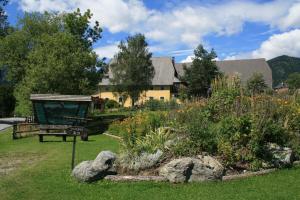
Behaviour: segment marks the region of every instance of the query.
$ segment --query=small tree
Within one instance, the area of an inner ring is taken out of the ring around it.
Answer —
[[[265,91],[266,88],[267,90],[267,86],[264,79],[263,75],[260,73],[255,73],[248,79],[247,83],[247,87],[248,91],[250,91],[252,95],[261,93]]]
[[[180,78],[187,84],[187,92],[188,96],[193,96],[197,97],[202,96],[206,96],[212,80],[219,74],[219,71],[214,60],[217,56],[214,50],[213,49],[209,52],[201,45],[199,45],[194,51],[195,57],[192,62],[192,66],[188,68],[188,67],[184,65],[184,76]]]
[[[293,90],[294,89],[299,89],[300,87],[300,73],[293,73],[289,75],[287,81],[288,87]]]
[[[3,7],[7,5],[8,1],[9,0],[0,0],[0,38],[6,36],[7,32],[8,32],[9,26],[7,19],[7,16]]]
[[[16,114],[23,115],[27,115],[31,114],[31,104],[29,100],[30,93],[49,93],[72,94],[92,94],[96,89],[97,85],[101,79],[101,71],[99,67],[103,66],[102,60],[99,60],[97,55],[93,50],[93,43],[97,41],[101,36],[101,29],[96,21],[95,27],[90,27],[90,20],[92,16],[89,10],[82,14],[79,10],[71,13],[56,14],[54,13],[26,13],[19,21],[14,32],[0,40],[0,66],[7,66],[7,79],[14,87],[14,94],[16,98]]]
[[[113,76],[110,81],[112,82],[114,90],[123,96],[129,96],[132,100],[132,107],[139,98],[141,93],[149,88],[155,73],[154,70],[151,59],[152,54],[149,52],[147,43],[145,40],[145,36],[141,34],[137,34],[133,36],[129,36],[125,42],[122,41],[119,45],[120,51],[114,57],[114,59],[110,67],[112,72]]]

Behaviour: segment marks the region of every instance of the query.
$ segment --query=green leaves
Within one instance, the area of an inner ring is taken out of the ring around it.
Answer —
[[[98,68],[103,66],[103,60],[99,60],[97,55],[92,49],[92,44],[100,38],[102,30],[97,22],[94,27],[90,27],[90,21],[92,14],[88,11],[82,14],[78,10],[72,13],[57,14],[51,13],[25,13],[24,17],[20,19],[15,31],[0,41],[0,66],[6,66],[8,71],[7,78],[15,87],[15,94],[17,101],[16,113],[22,115],[27,115],[31,113],[29,98],[30,93],[49,93],[72,94],[92,94],[96,89],[97,85],[100,81],[102,72]]]
[[[247,82],[247,88],[251,93],[252,94],[258,94],[264,92],[265,89],[267,89],[267,86],[264,79],[263,75],[260,73],[254,73],[249,79]]]
[[[213,49],[209,52],[201,45],[199,45],[194,51],[195,57],[192,63],[191,67],[184,67],[184,71],[185,71],[184,75],[182,79],[187,85],[187,92],[189,97],[193,97],[206,96],[208,88],[210,88],[211,81],[219,74],[218,69],[214,61],[212,60],[217,57],[215,52]]]
[[[145,36],[141,34],[136,34],[136,35],[128,37],[126,42],[122,41],[119,45],[120,52],[116,54],[110,67],[113,73],[113,77],[111,80],[114,86],[114,90],[120,93],[125,93],[125,97],[126,95],[130,96],[133,101],[132,104],[139,99],[140,93],[149,88],[150,85],[154,76],[154,68],[152,64],[151,59],[152,54],[150,52],[149,54],[148,45],[145,40]]]

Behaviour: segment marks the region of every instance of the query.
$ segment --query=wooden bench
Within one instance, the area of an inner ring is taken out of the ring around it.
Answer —
[[[61,136],[64,142],[66,142],[67,135],[68,136],[73,136],[78,135],[76,136],[81,136],[81,140],[86,141],[88,140],[88,135],[86,130],[83,129],[85,128],[80,127],[76,127],[68,125],[40,125],[40,132],[38,133],[40,142],[43,142],[43,136]],[[59,132],[56,131],[61,131]]]

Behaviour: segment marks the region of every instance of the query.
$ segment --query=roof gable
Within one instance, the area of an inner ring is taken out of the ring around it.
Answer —
[[[175,69],[173,63],[173,59],[170,57],[152,57],[151,59],[153,67],[154,67],[155,73],[152,81],[152,85],[173,85],[174,80],[176,81],[175,73]],[[111,85],[110,81],[108,80],[110,79],[114,76],[109,68],[108,76],[107,78],[103,78],[99,85]]]
[[[220,71],[224,72],[225,74],[230,76],[238,74],[240,77],[242,82],[244,83],[255,73],[261,73],[265,79],[266,83],[269,87],[272,87],[272,72],[269,66],[265,60],[266,59],[246,59],[244,60],[232,60],[220,61],[216,61],[216,64]],[[175,65],[176,70],[179,75],[179,76],[183,76],[184,72],[183,67],[184,64],[188,67],[190,67],[192,63],[177,63]]]

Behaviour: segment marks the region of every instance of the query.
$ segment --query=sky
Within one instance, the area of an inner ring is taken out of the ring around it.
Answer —
[[[174,56],[177,62],[188,62],[192,60],[194,50],[199,44],[203,44],[205,48],[209,50],[213,48],[216,52],[219,60],[262,58],[269,59],[282,55],[300,57],[300,0],[143,0],[29,0],[11,0],[6,9],[10,23],[14,25],[24,12],[42,12],[46,11],[61,12],[71,12],[78,8],[82,11],[90,9],[93,14],[92,23],[98,20],[103,29],[102,38],[94,45],[94,49],[100,57],[112,58],[117,51],[119,42],[136,33],[141,33],[145,35],[153,56]]]

